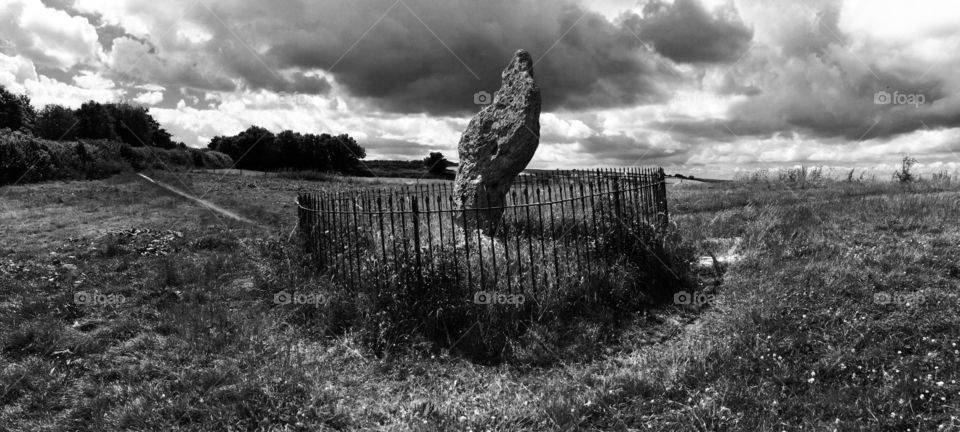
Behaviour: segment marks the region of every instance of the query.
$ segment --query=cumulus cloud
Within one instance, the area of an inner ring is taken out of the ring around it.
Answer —
[[[854,12],[833,0],[801,5],[779,2],[742,1],[740,5],[746,16],[764,24],[757,29],[760,46],[753,49],[737,64],[724,70],[722,78],[713,80],[714,91],[747,95],[730,105],[723,118],[697,118],[667,120],[658,125],[662,128],[670,128],[680,139],[691,140],[702,138],[725,141],[795,135],[816,138],[840,138],[840,143],[878,138],[884,139],[928,128],[954,128],[960,126],[960,98],[956,97],[960,78],[950,72],[960,65],[960,59],[943,56],[925,61],[915,56],[921,49],[908,49],[911,57],[890,61],[891,56],[903,56],[905,40],[870,37],[860,33],[864,26],[844,24]],[[915,28],[911,36],[922,40],[943,42],[943,28]],[[779,26],[784,11],[792,12],[792,24]],[[955,34],[945,40],[953,48],[960,47],[960,40]],[[885,20],[895,18],[885,15],[872,26],[883,29]],[[901,100],[922,100],[920,104],[896,103]],[[891,103],[882,103],[885,94],[894,99]]]
[[[659,0],[653,0],[645,5],[642,17],[635,14],[626,16],[625,24],[636,32],[640,38],[650,41],[659,53],[678,62],[693,63],[701,62],[705,63],[734,62],[746,52],[752,38],[752,31],[742,23],[735,8],[728,6],[718,9],[715,14],[711,14],[700,0],[677,0],[672,4],[667,4]]]
[[[155,105],[159,103],[163,100],[163,92],[159,91],[155,91],[153,92],[146,92],[141,94],[134,98],[134,101],[146,105]]]
[[[68,84],[48,77],[44,75],[40,75],[37,80],[27,80],[24,85],[26,92],[35,106],[44,106],[48,104],[57,104],[72,108],[78,108],[83,102],[94,100],[106,102],[117,101],[124,94],[123,90],[112,86],[97,88],[86,88],[76,85]]]
[[[24,83],[29,80],[37,80],[37,74],[32,62],[20,55],[10,56],[0,53],[0,85],[1,85],[17,93],[25,93]]]
[[[35,65],[66,70],[78,64],[95,60],[100,52],[97,33],[95,29],[86,18],[70,15],[64,11],[48,8],[39,2],[27,0],[9,0],[0,11],[0,39],[7,41],[6,48],[31,60]]]

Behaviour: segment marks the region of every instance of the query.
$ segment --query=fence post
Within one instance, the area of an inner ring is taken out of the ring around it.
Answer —
[[[384,289],[389,285],[388,260],[386,250],[386,245],[387,239],[383,221],[384,214],[383,216],[382,196],[378,193],[376,198],[377,208],[377,216],[380,235],[381,256],[382,260],[380,265],[383,271],[383,279],[379,285],[379,289]]]
[[[450,241],[452,246],[454,265],[453,270],[456,283],[456,288],[458,293],[463,293],[464,291],[461,282],[459,261],[457,248],[456,217],[457,219],[453,195],[447,195],[447,204],[450,217]],[[440,200],[440,196],[438,194],[438,201]],[[441,231],[442,229],[442,218],[441,220]]]
[[[470,252],[469,233],[470,229],[467,222],[468,218],[465,198],[461,196],[460,199],[460,207],[464,237],[464,241],[465,263],[467,271],[467,287],[469,294],[473,295],[472,272],[472,266]]]
[[[621,191],[620,182],[618,177],[613,177],[613,187],[614,195],[613,193],[615,211],[616,215],[619,220],[622,220],[621,203]]]
[[[304,194],[299,194],[297,198],[298,214],[299,233],[301,238],[306,241],[303,243],[308,246],[309,251],[309,239],[308,235],[309,231],[309,222],[307,219],[305,208],[305,199]]]
[[[418,288],[423,289],[423,271],[421,251],[420,230],[420,220],[417,196],[412,196],[412,207],[413,229],[414,243],[416,258],[416,269],[418,281]]]
[[[358,213],[362,210],[358,205],[358,196],[354,196],[350,202],[354,225],[348,232],[348,233],[352,231],[353,235],[352,245],[351,246],[354,250],[355,261],[354,266],[355,274],[356,278],[353,283],[353,286],[362,286],[364,279],[361,274],[362,260],[360,252],[361,244],[361,237],[362,231],[360,225]]]
[[[329,266],[329,258],[330,242],[326,235],[326,231],[329,224],[329,216],[326,212],[326,205],[319,195],[312,195],[310,199],[310,208],[316,211],[316,217],[313,221],[312,234],[314,243],[318,253],[317,255],[321,269],[326,270]]]
[[[658,210],[662,210],[662,214],[661,229],[665,232],[669,224],[669,216],[667,202],[666,183],[664,170],[660,167],[658,174],[659,185],[657,189],[659,197],[659,201]]]
[[[613,188],[614,209],[615,209],[616,220],[615,224],[617,231],[617,243],[624,244],[624,235],[623,228],[624,222],[621,210],[621,193],[620,180],[617,176],[613,176],[612,182]]]

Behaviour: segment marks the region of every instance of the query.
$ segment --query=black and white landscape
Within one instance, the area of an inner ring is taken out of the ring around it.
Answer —
[[[960,187],[960,7],[947,0],[486,0],[247,1],[243,0],[5,0],[0,9],[0,431],[586,430],[661,431],[960,431]]]

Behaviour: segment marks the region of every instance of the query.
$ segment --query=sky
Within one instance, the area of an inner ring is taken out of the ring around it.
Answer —
[[[889,173],[907,154],[919,160],[923,171],[960,170],[960,4],[952,0],[522,0],[298,0],[266,1],[224,0],[5,0],[0,12],[0,84],[15,93],[27,94],[37,108],[54,103],[76,108],[86,100],[142,103],[177,140],[202,148],[216,135],[233,135],[252,125],[314,133],[348,133],[367,149],[368,159],[419,159],[437,150],[456,160],[456,146],[471,117],[482,108],[484,92],[493,93],[500,86],[500,73],[517,49],[527,49],[535,60],[535,76],[542,93],[541,142],[530,168],[577,168],[654,165],[674,172],[723,178],[763,168],[822,165],[840,174],[853,167]]]

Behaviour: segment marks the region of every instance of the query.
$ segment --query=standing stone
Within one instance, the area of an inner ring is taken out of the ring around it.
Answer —
[[[532,57],[524,50],[518,50],[510,63],[502,73],[502,84],[490,104],[485,107],[471,120],[458,145],[459,161],[455,183],[454,194],[465,210],[490,208],[494,209],[475,212],[467,211],[468,220],[466,228],[480,227],[485,233],[491,234],[496,232],[502,218],[506,194],[517,175],[523,171],[534,155],[539,143],[541,100],[540,90],[534,80]]]

